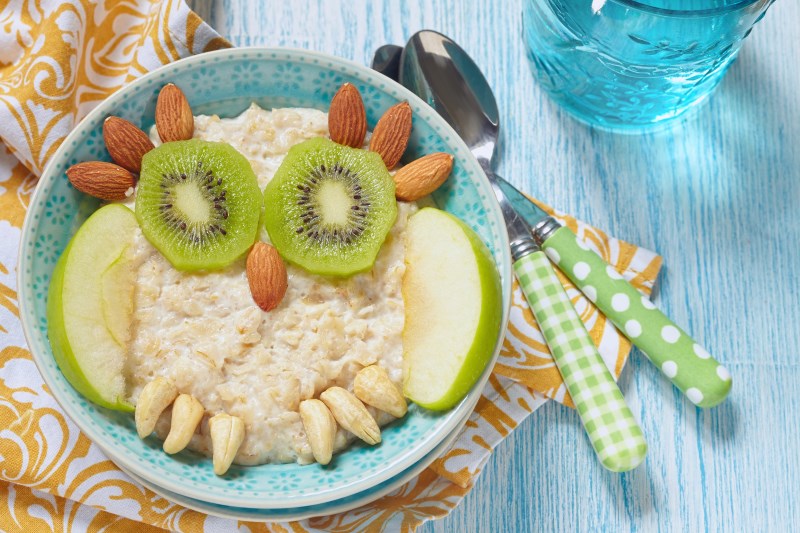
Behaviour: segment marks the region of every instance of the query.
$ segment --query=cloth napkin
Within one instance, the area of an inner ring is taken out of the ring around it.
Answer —
[[[174,504],[140,485],[121,472],[63,413],[42,381],[26,346],[20,323],[16,289],[16,265],[22,222],[39,174],[68,132],[83,116],[108,95],[145,72],[184,56],[230,46],[180,0],[135,0],[97,3],[86,0],[13,0],[0,9],[0,180],[0,531],[100,530],[117,529],[193,531],[299,531],[412,530],[423,521],[447,515],[470,489],[494,448],[548,398],[571,405],[558,371],[521,292],[515,284],[509,327],[499,360],[474,412],[450,449],[419,476],[391,494],[352,512],[287,524],[244,523],[205,515]],[[618,240],[563,213],[553,213],[645,295],[650,293],[662,261],[653,253]],[[609,367],[618,376],[630,350],[630,344],[564,276],[560,279]]]

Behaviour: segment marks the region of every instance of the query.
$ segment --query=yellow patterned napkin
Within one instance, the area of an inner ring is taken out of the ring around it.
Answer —
[[[0,531],[90,531],[132,529],[143,532],[165,529],[177,531],[305,531],[408,530],[429,519],[447,515],[464,497],[495,447],[548,397],[571,404],[559,375],[520,291],[515,286],[509,330],[500,360],[476,408],[452,447],[428,469],[403,487],[373,503],[351,512],[288,524],[241,523],[207,515],[176,505],[137,484],[122,472],[64,415],[44,384],[27,350],[20,325],[16,288],[16,263],[22,223],[38,174],[75,123],[107,96],[142,73],[185,56],[230,45],[178,0],[134,0],[99,3],[86,0],[17,0],[0,6],[0,174]],[[661,259],[653,253],[619,241],[568,216],[555,214],[647,295],[660,269]],[[561,278],[607,363],[619,375],[631,346],[564,277]]]

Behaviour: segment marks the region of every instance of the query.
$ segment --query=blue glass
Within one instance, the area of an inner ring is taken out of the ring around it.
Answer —
[[[772,0],[525,0],[523,32],[534,75],[547,93],[558,103],[580,120],[605,129],[635,131],[648,129],[679,116],[704,101],[717,85],[755,23],[763,17]]]

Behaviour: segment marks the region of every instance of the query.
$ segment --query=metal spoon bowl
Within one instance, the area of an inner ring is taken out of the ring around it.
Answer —
[[[492,90],[479,68],[464,50],[449,38],[435,31],[423,30],[413,35],[404,49],[400,63],[399,82],[413,91],[435,109],[460,135],[484,169],[489,171],[496,151],[499,133],[499,114]],[[446,99],[437,95],[447,95]]]

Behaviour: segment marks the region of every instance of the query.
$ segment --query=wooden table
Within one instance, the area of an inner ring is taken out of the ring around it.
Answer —
[[[531,77],[521,37],[522,1],[410,0],[300,0],[260,3],[235,0],[189,2],[200,15],[237,46],[286,46],[314,49],[369,64],[374,49],[387,42],[403,44],[413,32],[425,28],[440,30],[460,43],[482,67],[497,95],[504,135],[499,173],[526,191],[617,236],[660,252],[665,260],[657,303],[696,336],[733,372],[735,386],[728,402],[707,412],[696,409],[637,352],[621,377],[621,386],[651,445],[646,463],[631,474],[618,475],[602,470],[585,438],[576,413],[550,401],[499,446],[474,489],[448,518],[424,525],[422,531],[790,531],[800,524],[800,394],[800,222],[800,2],[778,2],[754,31],[716,94],[689,120],[659,134],[620,136],[593,130],[571,119],[546,97]]]

